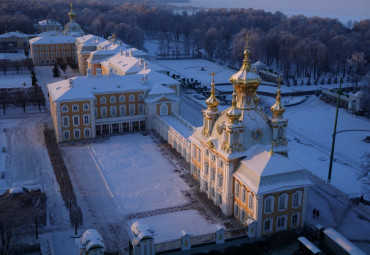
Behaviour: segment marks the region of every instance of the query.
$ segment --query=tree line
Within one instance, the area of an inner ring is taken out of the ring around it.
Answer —
[[[106,37],[114,33],[126,43],[138,48],[143,48],[145,38],[153,38],[161,40],[159,52],[163,54],[176,54],[194,56],[204,55],[208,58],[215,59],[235,66],[239,66],[243,57],[243,50],[245,46],[247,32],[249,36],[252,61],[260,60],[281,70],[288,76],[320,78],[326,72],[334,76],[339,75],[345,76],[359,71],[347,60],[352,58],[353,54],[363,54],[363,64],[360,72],[365,73],[370,56],[370,19],[352,23],[345,25],[335,19],[314,17],[309,18],[302,15],[288,17],[279,11],[274,13],[251,9],[202,9],[190,15],[185,11],[179,13],[174,6],[157,4],[135,3],[129,1],[113,2],[92,2],[83,0],[74,2],[74,8],[77,13],[77,21],[85,31],[101,36]],[[11,2],[4,0],[0,0],[1,5],[0,18],[0,33],[12,30],[20,30],[27,33],[32,33],[35,29],[29,25],[46,18],[52,18],[64,25],[68,22],[69,3],[61,1],[30,0],[27,5],[23,5],[22,1]]]

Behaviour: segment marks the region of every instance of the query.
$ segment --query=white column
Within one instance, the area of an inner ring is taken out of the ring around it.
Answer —
[[[141,128],[140,129],[140,125],[141,121],[138,121],[139,132]]]
[[[100,134],[102,135],[103,134],[103,130],[102,129],[103,125],[100,125]]]

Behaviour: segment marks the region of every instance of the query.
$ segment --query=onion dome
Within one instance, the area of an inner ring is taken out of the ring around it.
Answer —
[[[230,109],[228,110],[226,114],[229,119],[229,123],[232,124],[236,124],[236,123],[241,116],[241,112],[236,106],[236,93],[234,89],[233,96],[232,105]]]
[[[211,88],[211,92],[210,96],[206,101],[206,103],[208,107],[207,111],[208,110],[213,111],[213,112],[217,112],[218,111],[217,107],[219,104],[220,103],[218,99],[216,98],[215,93],[215,88],[214,77],[216,74],[213,70],[211,74],[212,76]]]
[[[244,58],[243,63],[241,68],[238,72],[231,76],[230,81],[234,86],[236,90],[237,94],[237,107],[242,110],[254,108],[258,105],[258,98],[256,94],[256,91],[261,81],[260,76],[256,73],[251,71],[251,66],[249,58],[250,52],[246,49],[244,52]]]
[[[283,106],[281,102],[280,85],[277,91],[276,101],[274,105],[272,105],[270,109],[271,109],[273,116],[272,118],[275,119],[282,119],[283,117],[283,113],[285,112],[285,108]]]

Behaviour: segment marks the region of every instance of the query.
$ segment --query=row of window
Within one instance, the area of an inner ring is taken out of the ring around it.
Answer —
[[[117,106],[110,106],[110,117],[114,117],[120,115],[118,116],[123,116],[127,115],[126,110],[126,105],[119,105],[119,109],[118,107],[119,112],[117,114]],[[108,117],[108,110],[106,106],[102,107],[100,107],[100,116],[101,118],[106,117]],[[129,115],[135,115],[135,104],[130,104],[129,107]],[[138,114],[140,115],[144,114],[144,104],[138,104]],[[95,117],[99,117],[97,115],[97,108],[95,108]]]
[[[72,117],[72,122],[73,126],[80,126],[80,117],[79,115],[75,115],[73,116]],[[69,117],[69,116],[63,116],[62,119],[62,126],[66,128],[67,126],[68,128],[70,124]],[[89,125],[90,123],[90,115],[88,114],[84,114],[83,117],[83,124],[85,125]]]
[[[284,211],[288,208],[288,203],[289,195],[286,193],[282,193],[278,198],[278,210],[279,212]],[[274,196],[270,195],[271,196],[266,197],[264,201],[264,212],[265,214],[269,214],[273,212],[274,210],[274,200],[275,200]],[[292,208],[297,208],[301,206],[302,194],[302,190],[298,190],[292,194]]]
[[[63,133],[63,138],[64,140],[68,140],[72,139],[72,138],[76,140],[77,139],[81,139],[81,130],[79,129],[74,129],[71,134],[70,130],[64,130]],[[84,128],[83,131],[84,138],[90,138],[91,136],[91,129],[89,128]]]
[[[74,112],[78,112],[79,110],[79,106],[76,104],[75,103],[72,107],[72,111]],[[83,111],[88,111],[89,109],[89,105],[90,104],[86,103],[84,104],[83,105]],[[68,107],[67,105],[63,105],[62,107],[62,111],[63,113],[67,113],[68,111]]]
[[[224,167],[224,163],[223,160],[219,159],[218,162],[219,167],[223,168]],[[212,154],[211,157],[212,161],[215,162],[216,162],[216,155],[213,153],[211,153]],[[206,149],[205,153],[208,158],[210,154],[210,153],[209,151],[210,150]]]
[[[37,53],[39,52],[35,52],[33,55],[34,58],[42,58],[46,57],[44,58],[55,57],[60,57],[60,56],[64,57],[68,56],[66,57],[71,57],[72,55],[70,51],[64,52],[66,51],[62,51],[61,54],[59,51],[55,53],[53,52],[50,53],[50,54],[47,52],[45,52],[45,55],[43,52]]]
[[[247,193],[248,193],[248,208],[251,210],[255,209],[254,208],[254,196],[252,192],[248,192],[247,191],[243,185],[242,188],[238,182],[235,182],[235,196],[241,200],[242,202],[242,203],[246,204]]]
[[[212,185],[210,188],[210,194],[212,199],[215,199],[216,197],[216,204],[220,206],[222,205],[222,195],[220,193],[216,193],[214,188]],[[205,186],[205,191],[208,192],[209,186],[208,188],[208,183],[206,180],[204,184]]]
[[[276,218],[276,231],[280,231],[285,230],[287,229],[288,217],[288,215],[282,215]],[[263,221],[263,233],[266,234],[271,233],[274,219],[272,218],[268,218]],[[297,212],[290,215],[290,223],[291,227],[298,227],[300,218],[300,214],[301,213]]]
[[[107,102],[107,98],[105,96],[101,96],[103,97],[100,97],[100,104],[106,104]],[[109,98],[109,102],[112,103],[116,103],[116,96],[112,96]],[[135,96],[136,95],[132,94],[130,95],[129,96],[129,101],[131,102],[135,101]],[[119,102],[125,102],[125,97],[124,95],[120,95],[119,98]],[[141,101],[144,99],[144,94],[139,94],[138,96],[138,100]]]
[[[37,46],[33,47],[33,49],[34,51],[39,50],[49,50],[49,46],[40,46],[38,47]],[[58,50],[59,50],[60,47],[62,50],[66,49],[70,49],[70,45],[65,45],[67,46],[60,46],[62,47],[56,46],[55,45],[55,49]],[[54,46],[50,46],[50,50],[54,50]],[[74,49],[76,49],[76,46],[74,45],[71,47]]]

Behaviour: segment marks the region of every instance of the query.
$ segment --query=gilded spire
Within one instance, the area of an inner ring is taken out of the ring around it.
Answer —
[[[242,67],[241,69],[248,72],[252,69],[251,68],[249,57],[250,53],[248,48],[247,47],[244,51],[244,57]]]
[[[210,110],[214,112],[216,112],[218,111],[217,106],[219,105],[219,101],[216,97],[215,88],[214,77],[216,74],[213,70],[212,73],[210,75],[212,76],[211,87],[211,92],[210,96],[206,101],[207,106],[208,104],[208,110]]]
[[[274,154],[273,147],[273,142],[271,142],[271,147],[269,152],[269,156],[270,155]]]
[[[236,91],[234,90],[232,95],[233,95],[232,105],[230,109],[228,110],[226,114],[229,119],[229,122],[230,124],[233,123],[239,119],[241,115],[241,111],[236,107],[237,101],[236,97],[237,95]]]
[[[277,80],[279,84],[278,83],[278,88],[277,92],[276,101],[274,105],[270,107],[272,108],[271,109],[273,116],[274,119],[281,119],[283,118],[283,114],[285,111],[285,109],[281,103],[281,97],[280,84],[282,80],[280,76],[279,76],[278,80]]]
[[[70,21],[73,21],[76,15],[76,14],[73,9],[73,5],[71,1],[70,5],[71,9],[69,13],[68,14],[69,18],[70,16]]]
[[[112,41],[115,42],[116,40],[116,36],[114,32],[112,35]]]

